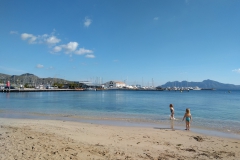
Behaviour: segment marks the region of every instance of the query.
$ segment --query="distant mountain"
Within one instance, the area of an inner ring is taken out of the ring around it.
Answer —
[[[215,89],[219,89],[236,90],[240,90],[240,85],[226,84],[211,80],[205,80],[201,82],[193,82],[181,81],[183,82],[176,81],[172,82],[168,82],[165,84],[161,86],[164,87],[175,87],[173,86],[178,87],[195,87],[197,86],[204,89],[214,88]]]
[[[44,78],[40,78],[37,76],[33,74],[27,73],[20,75],[9,75],[0,73],[0,83],[6,84],[7,81],[10,81],[11,84],[15,84],[18,85],[22,84],[23,85],[28,84],[33,86],[43,84],[48,84],[53,85],[53,83],[59,83],[63,84],[67,83],[71,83],[74,81],[70,81],[58,78],[50,78],[52,77]],[[205,80],[201,82],[190,82],[186,81],[178,82],[180,81],[168,82],[160,87],[164,87],[162,88],[170,87],[195,87],[197,86],[204,89],[214,88],[215,89],[237,90],[240,90],[240,85],[226,84],[211,80]]]
[[[67,83],[72,82],[67,80],[56,78],[49,78],[51,77],[45,78],[40,78],[37,76],[33,74],[27,73],[20,75],[13,75],[1,74],[0,72],[0,83],[2,83],[6,84],[7,81],[10,81],[11,84],[15,84],[19,85],[20,84],[24,85],[27,84],[33,85],[48,84],[52,85],[54,83]]]
[[[0,80],[5,78],[10,77],[10,75],[0,73]]]

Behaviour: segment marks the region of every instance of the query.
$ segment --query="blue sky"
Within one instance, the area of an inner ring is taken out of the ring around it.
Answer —
[[[154,85],[162,85],[169,81],[201,81],[209,79],[221,82],[240,85],[240,0],[234,0],[73,0],[69,1],[65,0],[54,1],[44,0],[0,0],[0,73],[15,75],[26,73],[32,73],[42,78],[53,77],[76,81],[100,79],[104,82],[111,80],[124,81],[128,84],[139,84],[146,85],[154,81]]]

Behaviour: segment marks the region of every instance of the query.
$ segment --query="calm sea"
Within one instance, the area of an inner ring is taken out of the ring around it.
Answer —
[[[186,108],[190,108],[193,119],[192,126],[195,127],[212,129],[240,134],[240,91],[233,91],[229,92],[224,90],[218,90],[210,91],[208,90],[184,92],[174,91],[131,91],[110,90],[106,91],[83,91],[75,92],[71,91],[67,92],[37,92],[7,93],[0,93],[0,118],[39,118],[46,119],[71,118],[77,120],[82,117],[89,117],[99,119],[134,121],[140,123],[155,123],[168,124],[170,112],[169,106],[170,102],[174,105],[176,121],[174,121],[175,125],[184,126],[184,122],[182,120]]]

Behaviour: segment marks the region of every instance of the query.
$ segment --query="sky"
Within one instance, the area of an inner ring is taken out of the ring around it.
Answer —
[[[143,85],[162,85],[170,81],[188,81],[200,82],[207,79],[230,84],[240,85],[240,0],[234,0],[73,0],[69,1],[65,0],[52,1],[48,0],[0,0],[0,73],[12,75],[20,75],[26,73],[30,73],[42,78],[52,77],[75,81],[83,81],[106,82],[111,80],[124,82],[130,85],[138,84]]]

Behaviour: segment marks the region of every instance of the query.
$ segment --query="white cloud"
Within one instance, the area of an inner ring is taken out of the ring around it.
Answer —
[[[72,57],[72,54],[69,53],[76,53],[74,54],[79,55],[88,54],[84,57],[89,58],[94,58],[96,57],[92,54],[95,53],[91,50],[83,48],[79,48],[77,51],[78,43],[76,42],[70,42],[67,44],[56,46],[53,48],[53,52],[59,52],[63,50],[65,50],[66,55],[67,54],[70,54],[70,57]]]
[[[92,21],[92,20],[86,17],[85,18],[84,25],[85,27],[89,27],[91,25]]]
[[[84,57],[89,58],[95,58],[95,56],[91,54],[88,54]]]
[[[55,53],[63,51],[64,52],[72,57],[72,53],[76,54],[77,55],[82,55],[86,54],[85,58],[95,58],[94,54],[92,53],[95,53],[91,50],[83,48],[78,48],[78,42],[70,42],[66,44],[56,45],[58,43],[62,40],[58,38],[54,35],[55,33],[55,29],[50,35],[46,34],[40,35],[35,35],[27,33],[22,33],[21,36],[22,40],[26,40],[27,41],[31,44],[47,44],[51,50],[50,53]],[[85,18],[85,26],[88,27],[91,23],[91,19]],[[35,66],[38,68],[43,68],[43,66],[39,65]],[[9,32],[14,35],[15,31],[14,31]]]
[[[31,34],[26,33],[22,33],[24,34],[21,34],[21,38],[24,40],[28,40],[28,42],[32,44],[35,43],[36,43],[36,41],[37,37]]]
[[[240,73],[240,68],[238,69],[231,70],[234,72]]]
[[[67,44],[56,46],[53,48],[53,52],[59,52],[64,49],[66,54],[68,54],[75,51],[77,49],[78,45],[78,43],[76,42],[70,42]]]
[[[53,52],[60,52],[62,49],[62,47],[60,46],[56,46],[53,48]]]
[[[40,64],[39,64],[35,67],[38,68],[44,68],[44,66]]]
[[[50,45],[55,45],[55,44],[60,42],[62,40],[60,39],[59,39],[55,36],[54,35],[50,35],[46,34],[40,35],[35,36],[35,35],[27,33],[25,33],[21,34],[22,41],[23,40],[29,40],[27,41],[31,44],[38,44],[36,43],[40,44],[44,43]]]
[[[50,35],[46,34],[44,34],[41,36],[40,37],[46,38]]]
[[[91,50],[90,50],[83,48],[78,49],[80,50],[75,51],[75,54],[80,55],[86,54],[90,54],[94,52]]]
[[[159,18],[160,17],[155,17],[154,19],[156,22]]]
[[[78,43],[76,42],[69,42],[69,43],[65,45],[61,45],[60,47],[64,49],[65,49],[65,53],[68,53],[66,54],[73,52],[77,49],[78,45]]]
[[[18,34],[18,32],[16,31],[10,31],[10,34]]]
[[[51,45],[61,42],[59,41],[62,41],[54,36],[50,36],[52,37],[48,37],[46,40],[46,43]],[[45,36],[44,34],[43,36]]]

